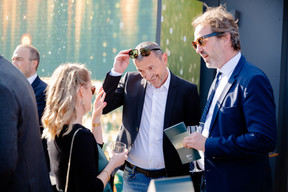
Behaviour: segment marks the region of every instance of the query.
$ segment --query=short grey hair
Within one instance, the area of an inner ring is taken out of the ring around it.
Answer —
[[[159,59],[162,60],[162,58],[163,52],[161,48],[157,43],[149,41],[145,42],[143,42],[137,45],[136,48],[139,52],[140,48],[156,49],[161,49],[159,50],[152,50]],[[144,58],[143,57],[140,53],[137,58],[138,61],[140,61]]]

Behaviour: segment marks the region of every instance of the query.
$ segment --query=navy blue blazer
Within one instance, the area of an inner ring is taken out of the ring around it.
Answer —
[[[167,99],[165,111],[163,133],[163,148],[165,164],[165,168],[168,176],[172,176],[185,175],[189,174],[189,164],[182,164],[177,152],[167,137],[164,133],[164,129],[169,127],[182,121],[188,126],[198,124],[200,119],[200,109],[199,96],[197,90],[197,86],[176,76],[171,71],[171,79]],[[105,114],[123,105],[123,110],[122,123],[117,140],[122,140],[128,147],[129,152],[133,144],[139,131],[139,130],[143,107],[147,82],[138,72],[127,72],[119,83],[121,76],[114,77],[107,74],[103,86],[106,93],[105,101],[107,102],[107,106],[103,109],[103,113]]]
[[[39,76],[38,75],[31,85],[34,91],[36,99],[38,112],[39,122],[41,134],[42,136],[42,133],[43,129],[41,120],[46,104],[46,97],[45,90],[47,86],[47,84],[39,78]],[[42,138],[42,143],[46,159],[47,165],[50,172],[50,162],[47,147],[47,143],[46,139]]]
[[[274,150],[276,143],[276,117],[273,91],[269,81],[265,74],[258,68],[247,62],[243,56],[242,56],[217,102],[213,115],[211,123],[209,137],[206,141],[205,148],[205,173],[207,184],[207,191],[220,192],[258,192],[272,191],[271,176],[268,153]]]
[[[45,90],[47,86],[47,84],[39,78],[39,76],[37,76],[37,78],[33,81],[32,85],[35,95],[37,103],[38,114],[39,120],[39,125],[41,125],[41,118],[44,111],[46,105],[46,101]]]

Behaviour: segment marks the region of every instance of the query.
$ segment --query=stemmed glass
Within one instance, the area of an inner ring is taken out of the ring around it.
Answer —
[[[119,154],[125,151],[126,147],[126,144],[122,142],[118,141],[116,141],[112,143],[112,151],[115,153]],[[119,169],[121,167],[116,167],[118,168],[115,168],[111,174],[113,177]]]
[[[189,134],[191,134],[195,132],[201,133],[202,131],[202,126],[198,126],[197,125],[193,126],[187,126],[187,130]],[[203,170],[198,169],[196,165],[197,162],[195,161],[191,162],[190,165],[190,172],[199,172]],[[193,167],[193,170],[191,170],[192,169],[191,167]],[[194,165],[191,165],[192,164]]]

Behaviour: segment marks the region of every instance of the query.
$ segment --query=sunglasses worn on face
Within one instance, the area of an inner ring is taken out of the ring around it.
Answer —
[[[96,88],[97,87],[93,86],[91,88],[92,95],[94,95],[96,90]]]
[[[212,33],[211,33],[207,35],[197,38],[196,40],[192,42],[192,47],[193,45],[194,49],[197,49],[197,45],[204,46],[205,46],[206,42],[206,40],[204,39],[211,37],[216,36],[220,34],[223,34],[223,32],[214,32]]]
[[[162,50],[159,48],[151,48],[153,49],[145,48],[140,48],[140,50],[139,50],[141,55],[144,56],[149,56],[151,54],[151,50]],[[138,49],[133,49],[129,51],[129,57],[133,59],[136,59],[137,58],[139,53],[138,54]]]

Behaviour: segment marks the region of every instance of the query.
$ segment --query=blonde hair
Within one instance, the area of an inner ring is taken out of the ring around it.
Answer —
[[[239,21],[236,21],[231,13],[227,11],[225,6],[221,5],[217,7],[209,7],[205,4],[207,8],[207,10],[201,15],[196,18],[192,23],[193,27],[195,28],[199,25],[203,25],[207,24],[211,26],[212,32],[225,32],[230,33],[231,37],[232,46],[236,51],[241,50],[239,29],[237,23]],[[225,35],[225,33],[223,33],[223,35],[218,35],[218,37]]]
[[[69,124],[67,131],[65,131],[64,135],[71,133],[72,127],[71,120],[76,119],[76,108],[75,110],[77,92],[81,86],[86,86],[89,81],[90,83],[90,72],[86,69],[85,65],[81,64],[68,63],[60,65],[54,72],[51,77],[46,90],[47,100],[46,107],[42,119],[42,123],[44,128],[42,137],[44,137],[50,140],[54,140],[57,135],[58,137],[65,124]]]

